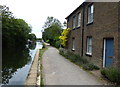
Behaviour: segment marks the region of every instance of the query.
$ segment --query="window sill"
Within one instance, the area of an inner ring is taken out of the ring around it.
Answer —
[[[72,29],[72,30],[79,29],[81,26],[77,27]]]
[[[88,23],[86,24],[87,26],[93,24],[93,22]]]
[[[75,49],[72,49],[72,51],[75,51]]]
[[[71,30],[75,30],[77,28],[74,28]]]
[[[79,26],[75,29],[78,29],[82,26]]]
[[[92,54],[90,53],[86,53],[86,56],[92,57]]]

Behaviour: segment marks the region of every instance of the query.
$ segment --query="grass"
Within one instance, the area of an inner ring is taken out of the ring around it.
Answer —
[[[43,70],[42,61],[42,56],[47,49],[46,47],[42,49],[40,49],[40,74],[41,78],[40,87],[44,87],[44,83],[43,74],[42,68]]]

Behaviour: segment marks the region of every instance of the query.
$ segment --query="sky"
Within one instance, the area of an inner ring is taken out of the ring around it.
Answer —
[[[4,5],[8,6],[10,10],[16,18],[20,18],[25,20],[26,22],[32,26],[32,33],[35,33],[37,37],[37,38],[41,38],[42,37],[42,33],[41,31],[44,24],[48,16],[54,16],[52,17],[56,18],[63,24],[64,21],[66,21],[65,18],[79,6],[81,5],[84,0],[0,0],[0,5]]]

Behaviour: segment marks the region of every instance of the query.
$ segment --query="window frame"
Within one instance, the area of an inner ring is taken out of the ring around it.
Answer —
[[[92,38],[93,37],[89,36],[87,38],[87,50],[86,54],[88,55],[92,55]]]
[[[93,23],[94,11],[94,4],[93,3],[88,6],[87,16],[88,14],[87,21],[88,24]]]
[[[76,16],[73,16],[73,20],[72,27],[74,30],[76,27]]]
[[[72,38],[72,51],[75,51],[75,38]]]
[[[78,16],[77,23],[77,27],[80,27],[81,25],[81,12],[80,12],[76,15]]]

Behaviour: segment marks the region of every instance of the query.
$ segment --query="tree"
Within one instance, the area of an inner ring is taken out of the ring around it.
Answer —
[[[65,47],[67,45],[68,33],[69,35],[70,28],[66,29],[64,29],[63,32],[62,32],[60,37],[59,38],[62,46]]]
[[[60,36],[62,31],[62,27],[61,22],[57,19],[53,17],[48,17],[46,22],[45,23],[44,27],[44,31],[42,35],[43,35],[43,40],[50,43],[50,45],[54,46],[58,48],[60,45],[59,36]]]
[[[29,35],[28,39],[32,41],[35,41],[36,39],[36,35],[32,33],[30,34]]]
[[[18,19],[13,16],[12,13],[13,12],[10,12],[8,7],[4,6],[0,6],[3,8],[1,8],[2,14],[2,38],[3,42],[2,40],[3,44],[3,47],[13,47],[21,45],[21,46],[26,44],[27,42],[28,36],[31,31],[31,27],[22,19]]]
[[[46,21],[43,27],[43,29],[49,28],[51,26],[56,24],[57,25],[61,27],[62,27],[62,26],[61,22],[57,19],[53,17],[47,17]]]

